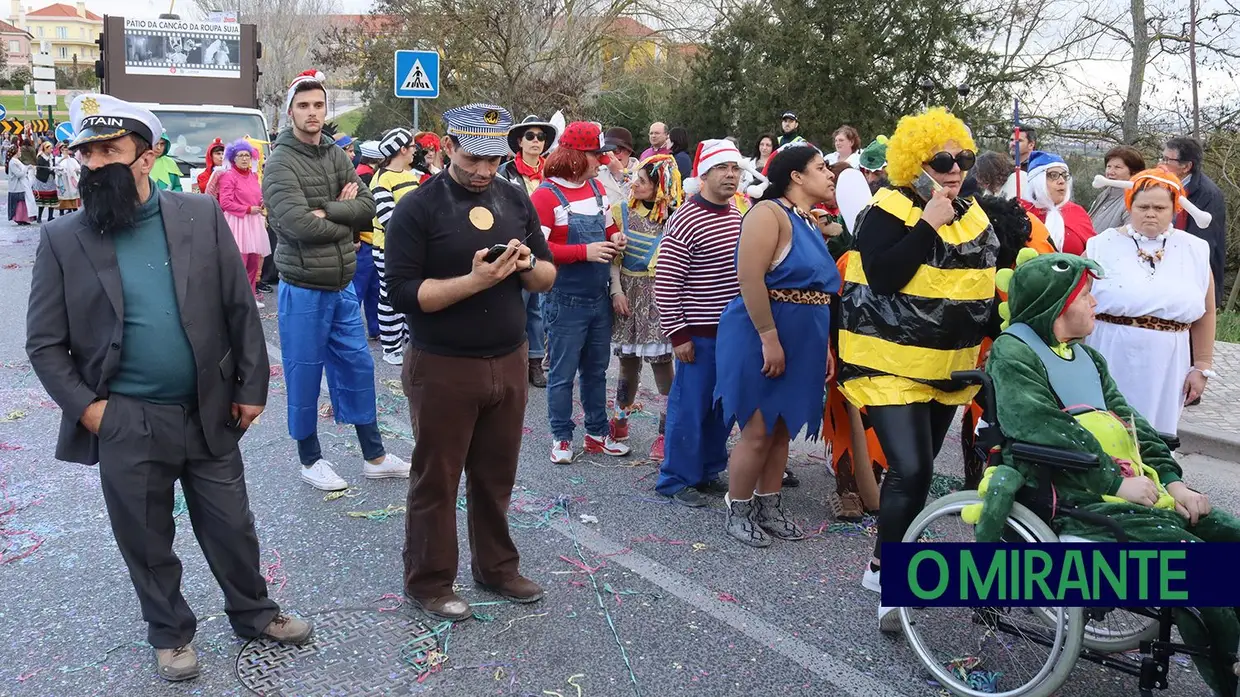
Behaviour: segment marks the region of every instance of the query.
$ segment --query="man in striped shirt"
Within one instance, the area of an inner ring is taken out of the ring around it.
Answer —
[[[726,305],[740,293],[734,260],[741,229],[741,214],[731,202],[739,184],[742,158],[735,146],[727,141],[708,141],[699,146],[693,170],[696,178],[686,182],[686,192],[701,188],[673,214],[666,226],[657,257],[655,291],[662,329],[673,343],[676,360],[675,377],[668,400],[665,434],[666,450],[655,490],[688,507],[704,507],[708,502],[703,492],[721,495],[727,490],[717,476],[727,467],[727,430],[720,407],[715,406],[715,339],[720,316]]]

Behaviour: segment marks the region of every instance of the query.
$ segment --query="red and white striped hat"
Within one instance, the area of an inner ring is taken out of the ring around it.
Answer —
[[[715,166],[730,163],[735,163],[743,167],[744,159],[737,147],[732,141],[725,139],[706,140],[699,143],[694,159],[690,178],[684,182],[684,189],[686,193],[691,195],[699,192],[701,188],[700,180],[703,175]]]

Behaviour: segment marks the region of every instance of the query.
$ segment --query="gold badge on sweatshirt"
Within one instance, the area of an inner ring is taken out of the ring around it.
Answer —
[[[471,209],[469,213],[470,222],[478,229],[482,231],[490,230],[494,222],[494,215],[485,207],[478,206]]]

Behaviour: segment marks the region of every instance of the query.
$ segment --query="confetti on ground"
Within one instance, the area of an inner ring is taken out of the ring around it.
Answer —
[[[4,264],[2,268],[6,270],[14,270],[20,268],[20,265],[17,263]]]
[[[404,398],[405,396],[400,380],[393,379],[383,380],[382,383],[394,396]]]
[[[1004,674],[1000,671],[987,671],[981,670],[982,659],[972,656],[968,656],[948,661],[945,666],[952,675],[972,689],[985,694],[998,694],[998,681]]]
[[[378,613],[389,612],[398,610],[403,606],[404,600],[401,595],[393,593],[388,593],[380,597],[377,602],[394,601],[395,605],[385,606],[378,607]]]
[[[498,632],[497,635],[502,634],[513,628],[516,622],[522,620],[531,618],[544,617],[548,615],[548,612],[544,612],[540,613],[532,614],[510,619],[506,627]]]
[[[724,592],[718,592],[717,596],[720,601],[732,603],[739,603],[738,599],[734,596],[728,593]]]
[[[18,451],[23,450],[23,446],[9,443],[5,442],[0,442],[0,451]]]
[[[361,494],[361,490],[355,487],[349,487],[348,489],[328,493],[323,497],[323,501],[327,502],[337,500],[341,498],[358,498]]]
[[[287,573],[283,570],[282,559],[278,551],[273,548],[272,552],[276,559],[274,562],[263,565],[262,572],[268,586],[275,584],[278,585],[274,592],[278,593],[282,592],[288,581]]]
[[[134,647],[144,647],[148,645],[144,642],[129,642],[117,645],[105,651],[99,659],[83,665],[74,667],[62,667],[58,670],[63,673],[73,673],[96,667],[104,663],[112,653],[125,648]]]
[[[939,498],[964,489],[964,481],[962,478],[949,475],[943,475],[935,473],[933,476],[929,495],[933,498]]]
[[[281,365],[271,365],[269,371],[269,377],[283,377],[283,369]]]
[[[582,697],[583,695],[582,687],[578,683],[574,681],[585,677],[585,674],[576,674],[569,677],[566,682],[571,686],[576,689],[576,697]],[[565,694],[559,691],[543,690],[543,694],[553,697],[566,697]],[[572,697],[571,693],[567,697]]]
[[[188,511],[187,503],[183,492],[178,488],[175,494],[172,515],[176,518],[184,514]]]
[[[406,512],[406,506],[402,505],[390,504],[386,508],[369,511],[351,511],[346,513],[347,516],[354,518],[362,518],[374,521],[384,521],[399,514]]]
[[[585,478],[578,476],[570,476],[569,479],[569,483],[575,485],[581,485],[585,483]]]
[[[11,411],[3,418],[0,421],[5,422],[14,422],[25,418],[28,414],[23,410],[17,409]]]
[[[31,556],[40,548],[44,541],[43,537],[30,530],[10,529],[8,524],[12,517],[29,506],[38,503],[41,499],[36,500],[20,506],[9,497],[6,480],[0,475],[0,564],[8,564]]]
[[[583,524],[595,524],[599,523],[599,519],[595,516],[587,514],[580,514],[580,519]]]
[[[400,652],[401,659],[419,674],[418,680],[420,684],[431,672],[437,672],[448,659],[447,653],[452,623],[445,621],[437,625],[425,634],[414,637],[402,646]]]

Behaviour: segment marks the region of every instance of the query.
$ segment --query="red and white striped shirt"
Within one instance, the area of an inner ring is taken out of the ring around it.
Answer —
[[[547,239],[554,263],[558,265],[587,262],[586,244],[568,244],[568,221],[570,212],[588,216],[610,212],[610,203],[601,182],[594,182],[601,195],[602,209],[589,183],[576,184],[555,176],[548,180],[559,188],[568,202],[568,206],[563,206],[552,190],[544,186],[537,188],[531,196],[531,200],[538,214],[543,232]],[[611,216],[607,215],[606,237],[610,240],[619,230]]]
[[[662,329],[674,345],[684,344],[692,336],[715,336],[720,317],[727,304],[739,294],[735,255],[741,230],[742,215],[731,202],[721,205],[710,202],[697,194],[683,204],[667,222],[656,261],[655,294]]]

